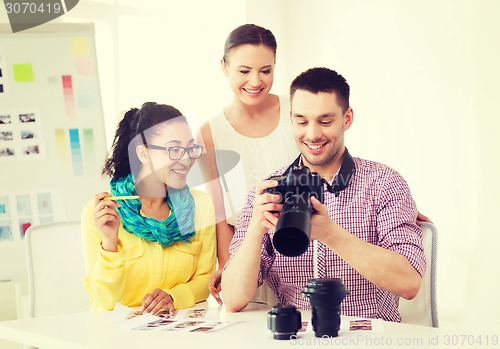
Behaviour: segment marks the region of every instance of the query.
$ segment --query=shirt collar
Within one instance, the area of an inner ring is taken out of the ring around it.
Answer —
[[[340,192],[347,188],[349,184],[351,179],[355,173],[355,165],[354,161],[352,157],[349,153],[347,148],[345,146],[342,163],[337,173],[334,177],[331,184],[325,181],[327,184],[328,191],[332,192],[337,197],[340,193]],[[289,171],[289,170],[295,166],[302,166],[302,158],[300,154],[291,165],[285,172],[284,175],[286,175]]]

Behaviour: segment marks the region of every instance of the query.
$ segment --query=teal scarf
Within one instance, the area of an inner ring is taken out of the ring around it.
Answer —
[[[119,202],[121,206],[117,210],[121,218],[125,230],[146,240],[153,242],[157,242],[164,247],[168,246],[177,241],[191,242],[188,240],[195,235],[194,222],[194,215],[195,203],[188,187],[186,186],[182,189],[178,189],[168,188],[166,200],[171,212],[169,216],[166,220],[159,221],[153,218],[141,216],[140,212],[142,205],[139,199],[125,200]],[[137,194],[131,173],[127,176],[110,182],[112,196],[138,195]]]

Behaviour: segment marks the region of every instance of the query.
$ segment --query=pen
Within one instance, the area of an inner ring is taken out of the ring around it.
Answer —
[[[209,285],[211,289],[212,290],[217,293],[219,292],[216,287],[212,284],[209,284]]]
[[[130,195],[132,196],[127,196],[105,197],[104,200],[125,200],[134,199],[138,199],[141,197],[137,195]]]

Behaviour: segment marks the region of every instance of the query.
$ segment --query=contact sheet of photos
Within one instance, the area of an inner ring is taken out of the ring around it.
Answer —
[[[27,109],[22,111],[18,110],[0,110],[0,162],[12,160],[21,160],[40,159],[45,157],[43,134],[40,115],[38,111],[31,109]]]
[[[211,307],[207,308],[201,307],[196,307],[187,309],[177,310],[171,315],[167,311],[154,315],[117,303],[113,311],[109,314],[110,320],[115,323],[117,328],[126,331],[151,331],[174,332],[203,333],[222,329],[228,326],[239,323],[241,321],[218,321],[220,309]],[[339,333],[347,333],[368,331],[371,332],[378,332],[383,331],[383,320],[376,319],[348,318],[341,322]],[[302,321],[302,327],[298,332],[313,334],[311,321]]]
[[[192,333],[205,333],[224,328],[237,322],[223,321],[217,321],[218,309],[214,308],[194,308],[178,310],[171,314],[165,311],[156,315],[152,315],[117,303],[110,317],[116,322],[118,327],[124,330],[139,331],[187,332]]]

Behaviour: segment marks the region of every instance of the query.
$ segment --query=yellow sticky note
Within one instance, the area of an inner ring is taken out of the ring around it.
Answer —
[[[34,77],[32,65],[30,64],[13,64],[14,76],[14,80],[20,82],[29,82],[34,81]]]
[[[72,55],[76,57],[81,56],[88,56],[89,54],[89,43],[87,38],[73,38],[70,43]]]

